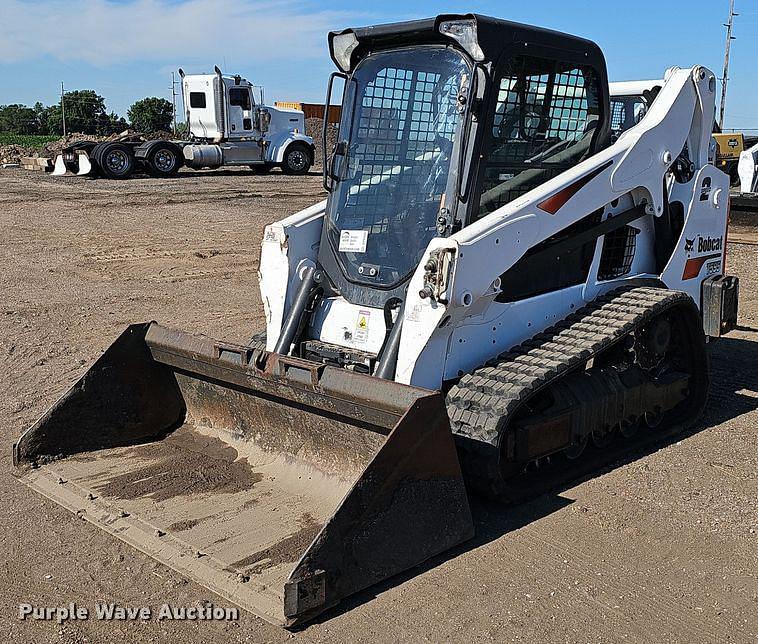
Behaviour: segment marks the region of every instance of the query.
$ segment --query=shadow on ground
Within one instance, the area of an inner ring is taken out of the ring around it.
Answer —
[[[725,337],[715,342],[709,348],[711,383],[709,399],[704,415],[693,426],[670,435],[664,439],[654,441],[621,456],[609,464],[574,478],[531,500],[514,506],[507,506],[478,497],[471,497],[471,506],[476,532],[475,537],[470,541],[431,559],[420,565],[344,600],[336,607],[320,615],[314,622],[323,622],[372,600],[383,592],[462,554],[478,548],[572,504],[573,500],[563,497],[561,493],[581,482],[595,478],[716,425],[758,409],[758,346],[758,342],[745,339]]]
[[[191,171],[180,172],[173,178],[184,179],[203,177],[217,177],[240,176],[247,175],[257,177],[263,177],[268,175],[275,176],[288,176],[284,172],[277,168],[273,168],[269,171],[256,170],[239,167],[235,169],[195,170]],[[321,176],[322,172],[312,168],[304,175],[309,176]]]

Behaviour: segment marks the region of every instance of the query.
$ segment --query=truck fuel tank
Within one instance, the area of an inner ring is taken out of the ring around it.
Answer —
[[[194,169],[209,168],[219,168],[223,163],[223,153],[220,146],[212,144],[193,144],[191,145],[186,145],[183,150],[186,165]]]

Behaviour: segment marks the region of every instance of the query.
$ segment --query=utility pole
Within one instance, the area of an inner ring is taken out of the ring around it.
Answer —
[[[64,138],[67,134],[66,125],[65,111],[64,96],[64,84],[61,80],[61,100],[62,122],[63,134]]]
[[[724,66],[722,82],[722,91],[720,108],[719,127],[723,130],[728,79],[728,71],[730,55],[731,41],[735,39],[732,35],[733,25],[733,20],[735,16],[739,15],[734,12],[734,0],[730,0],[729,15],[728,23],[724,25],[727,29]]]
[[[176,109],[176,95],[177,97],[175,86],[177,81],[175,79],[175,73],[173,70],[171,73],[171,85],[172,99],[173,113],[173,133],[175,137],[177,134]]]

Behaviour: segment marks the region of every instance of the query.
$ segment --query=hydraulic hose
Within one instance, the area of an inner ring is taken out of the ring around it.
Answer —
[[[282,327],[274,352],[283,355],[289,355],[290,347],[299,328],[309,297],[314,281],[315,267],[309,266],[304,270],[302,279],[294,298],[292,305]]]
[[[378,378],[393,380],[395,376],[401,334],[404,309],[404,301],[400,306],[395,321],[385,345],[383,349],[381,357],[374,374]]]

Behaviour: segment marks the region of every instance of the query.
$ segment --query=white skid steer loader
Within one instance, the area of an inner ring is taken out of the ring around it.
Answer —
[[[758,144],[756,144],[741,153],[738,164],[738,169],[740,180],[740,193],[753,194],[758,193]]]
[[[666,437],[700,415],[709,385],[705,343],[736,326],[738,282],[724,273],[730,179],[708,162],[716,80],[703,66],[673,71],[641,121],[611,141],[608,81],[603,54],[594,43],[569,35],[476,15],[446,15],[431,19],[330,33],[330,52],[339,70],[329,80],[344,79],[342,122],[324,174],[327,200],[265,228],[259,280],[268,328],[243,347],[150,324],[131,325],[68,393],[20,438],[13,451],[17,472],[25,483],[118,537],[273,623],[289,626],[312,618],[343,598],[461,543],[474,534],[465,488],[514,502]]]

